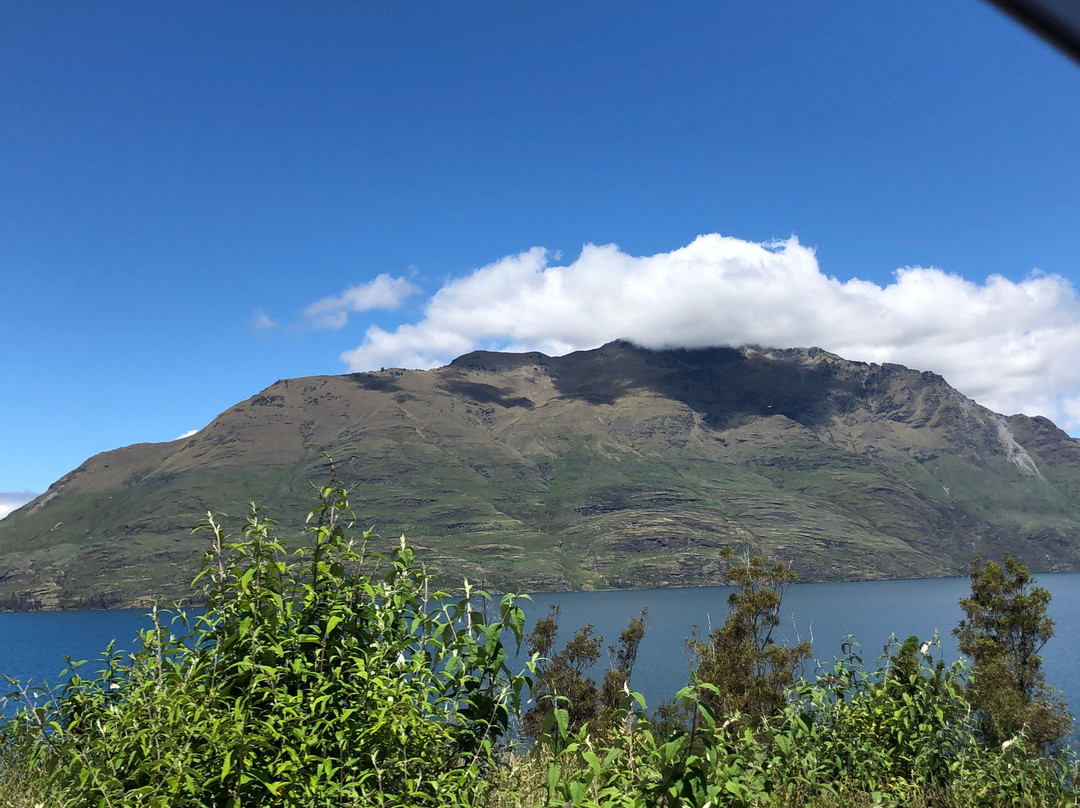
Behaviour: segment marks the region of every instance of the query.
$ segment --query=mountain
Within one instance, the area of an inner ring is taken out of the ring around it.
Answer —
[[[341,479],[356,486],[351,498],[360,522],[381,532],[375,550],[405,534],[444,585],[459,585],[463,576],[494,591],[707,585],[721,581],[720,547],[734,545],[789,561],[805,580],[904,578],[965,574],[971,556],[1013,552],[1035,571],[1080,569],[1080,444],[1043,418],[997,415],[958,393],[939,376],[894,365],[851,362],[819,349],[726,348],[655,351],[619,342],[565,356],[474,352],[432,371],[400,370],[282,380],[223,413],[196,435],[168,443],[134,445],[95,456],[0,523],[0,606],[11,609],[146,605],[154,598],[184,599],[207,542],[190,529],[211,510],[242,518],[249,500],[266,504],[284,540],[295,542],[312,501],[309,481],[327,482],[332,458]]]

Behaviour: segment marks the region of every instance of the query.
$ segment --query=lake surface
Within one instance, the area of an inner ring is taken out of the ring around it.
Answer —
[[[947,664],[960,658],[951,632],[963,616],[957,601],[971,592],[968,578],[945,579],[838,583],[798,584],[785,588],[781,625],[773,634],[779,643],[792,644],[805,638],[812,641],[814,658],[829,667],[840,654],[844,637],[850,633],[861,644],[864,664],[873,668],[891,634],[902,640],[911,634],[929,640],[937,631]],[[561,606],[560,641],[565,643],[582,624],[591,622],[609,645],[615,642],[630,617],[637,615],[643,607],[648,609],[647,628],[631,684],[645,695],[651,708],[671,698],[688,680],[690,660],[684,640],[697,626],[703,635],[726,619],[729,588],[711,588],[536,594],[528,610],[530,621],[546,614],[551,603]],[[1049,685],[1062,691],[1073,710],[1080,709],[1080,573],[1041,574],[1036,581],[1054,596],[1048,611],[1056,623],[1056,636],[1043,648],[1044,668]]]
[[[924,640],[939,632],[947,663],[959,658],[951,631],[963,616],[957,601],[971,592],[968,578],[902,581],[804,584],[793,585],[785,589],[782,624],[774,635],[783,642],[811,639],[815,658],[827,666],[841,653],[841,642],[848,633],[861,643],[865,665],[873,667],[891,633],[901,640],[914,633]],[[605,645],[614,643],[630,618],[648,609],[647,631],[640,648],[631,686],[645,695],[651,709],[672,697],[688,680],[690,660],[684,641],[697,627],[703,635],[726,618],[729,589],[722,587],[705,588],[535,594],[526,608],[530,623],[548,612],[549,603],[561,606],[559,647],[586,623],[592,623],[596,632],[605,637]],[[96,658],[112,638],[120,649],[131,649],[139,624],[146,625],[145,610],[0,614],[0,672],[23,681],[56,683],[64,666],[64,653],[76,660]],[[1038,575],[1038,584],[1051,591],[1050,616],[1055,620],[1057,635],[1043,648],[1044,668],[1049,685],[1062,691],[1074,712],[1080,711],[1080,572]],[[85,670],[95,671],[92,661]]]

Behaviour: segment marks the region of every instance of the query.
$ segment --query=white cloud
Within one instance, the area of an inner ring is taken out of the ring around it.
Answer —
[[[912,267],[897,270],[893,282],[883,286],[857,279],[842,281],[822,273],[813,251],[796,240],[761,244],[710,234],[672,252],[640,257],[626,254],[616,246],[586,245],[577,259],[566,265],[551,265],[547,251],[539,248],[504,258],[447,283],[427,302],[422,319],[389,332],[373,325],[361,345],[340,357],[353,372],[385,366],[432,368],[472,349],[538,350],[555,355],[624,337],[647,347],[695,347],[752,344],[774,347],[818,346],[855,360],[898,363],[939,373],[962,392],[999,412],[1045,414],[1067,429],[1080,426],[1080,304],[1076,290],[1063,277],[1034,272],[1018,283],[996,275],[977,283],[936,268]],[[313,304],[329,314],[336,309],[328,303],[346,296]]]
[[[260,310],[256,310],[252,316],[250,323],[251,327],[257,330],[264,330],[279,327],[279,324],[274,320],[264,311]]]
[[[200,430],[196,429],[191,429],[178,436],[173,440],[179,440],[190,437],[196,434]]]
[[[340,329],[347,324],[349,313],[367,311],[377,309],[398,309],[407,297],[420,292],[419,288],[402,277],[393,277],[384,273],[367,283],[351,287],[340,294],[324,298],[306,307],[303,312],[305,320],[309,327],[324,329]]]
[[[38,496],[37,494],[25,491],[0,491],[0,519],[2,519],[15,510]]]

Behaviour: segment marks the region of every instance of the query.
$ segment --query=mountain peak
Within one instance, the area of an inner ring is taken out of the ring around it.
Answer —
[[[203,430],[183,441],[127,447],[93,457],[32,503],[0,521],[0,607],[29,608],[147,605],[153,597],[184,598],[204,548],[191,529],[208,510],[242,516],[249,500],[267,504],[281,520],[282,539],[297,539],[309,506],[309,481],[326,482],[332,457],[339,477],[355,487],[353,503],[361,522],[410,539],[445,586],[469,577],[496,591],[711,584],[722,580],[721,546],[733,545],[789,559],[805,580],[963,575],[971,556],[1012,552],[1035,570],[1080,569],[1080,445],[1043,418],[996,415],[952,389],[940,376],[895,365],[851,362],[819,348],[717,347],[650,349],[621,340],[554,358],[541,353],[473,351],[434,371],[391,370],[282,380],[224,412]]]

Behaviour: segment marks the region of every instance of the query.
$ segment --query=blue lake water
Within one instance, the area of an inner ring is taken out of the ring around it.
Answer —
[[[775,636],[782,641],[812,640],[815,658],[828,665],[839,654],[844,636],[851,633],[861,644],[866,665],[874,665],[891,633],[902,639],[913,634],[927,640],[938,631],[949,663],[959,657],[951,632],[962,616],[957,601],[970,592],[969,580],[965,578],[879,582],[796,584],[785,589],[782,623]],[[588,622],[611,645],[631,617],[648,608],[648,628],[640,650],[631,686],[645,694],[650,708],[668,699],[687,682],[690,660],[684,640],[697,626],[703,635],[725,620],[729,590],[722,587],[535,594],[526,607],[530,622],[547,614],[549,603],[561,606],[560,641],[567,641],[579,627]],[[93,660],[113,638],[118,648],[131,649],[137,628],[146,621],[144,610],[0,614],[0,672],[23,681],[56,683],[65,664],[62,656]],[[1080,573],[1038,575],[1038,584],[1052,592],[1051,614],[1058,633],[1043,650],[1044,668],[1049,685],[1063,692],[1073,711],[1080,711]]]
[[[939,633],[946,663],[960,658],[951,632],[963,616],[957,601],[971,592],[969,578],[944,579],[840,583],[796,584],[785,589],[781,625],[774,633],[776,641],[791,644],[803,639],[812,640],[814,658],[829,666],[840,655],[843,638],[850,633],[861,645],[865,665],[873,666],[893,633],[901,640],[912,634],[926,640]],[[561,606],[560,641],[566,641],[583,623],[589,623],[612,644],[630,617],[637,615],[643,607],[648,609],[648,624],[631,685],[645,695],[651,707],[671,698],[688,680],[690,660],[684,640],[697,626],[703,635],[726,619],[729,589],[721,587],[685,589],[537,594],[528,610],[531,621],[547,613],[549,603]],[[1074,711],[1080,708],[1080,572],[1038,575],[1038,584],[1052,592],[1050,614],[1056,623],[1056,635],[1043,650],[1044,668],[1049,685],[1063,692]]]

